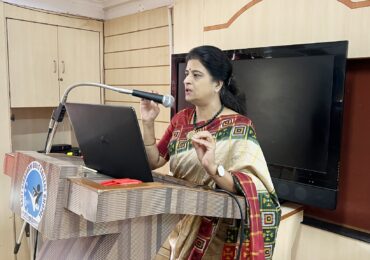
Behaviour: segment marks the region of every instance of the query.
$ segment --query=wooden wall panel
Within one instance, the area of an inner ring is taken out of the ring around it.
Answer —
[[[150,66],[154,66],[169,65],[170,62],[169,57],[169,49],[168,45],[163,47],[153,48],[147,49],[143,49],[130,51],[113,53],[107,53],[105,56],[105,69],[113,69],[124,68]]]
[[[170,53],[169,42],[168,9],[164,7],[128,16],[118,18],[111,20],[105,22],[105,48],[104,52],[105,68],[105,83],[109,85],[113,85],[117,87],[140,90],[150,92],[154,91],[163,94],[170,94]],[[142,129],[140,110],[140,99],[129,95],[124,95],[110,91],[105,91],[105,104],[132,106],[136,111],[140,128]],[[160,139],[167,128],[170,120],[170,109],[160,106],[161,111],[155,123],[155,135],[157,140]],[[170,169],[167,163],[164,167],[155,170],[166,175]]]
[[[159,8],[155,9],[136,14],[126,16],[110,20],[104,21],[104,32],[105,36],[109,36],[142,30],[145,30],[151,28],[166,26],[168,25],[167,8]]]
[[[155,28],[143,31],[139,31],[115,36],[105,37],[105,53],[121,51],[134,50],[142,49],[147,48],[168,46],[169,39],[168,36],[169,36],[168,27],[161,27]]]
[[[226,49],[233,49],[251,47],[282,45],[311,42],[325,41],[346,40],[346,26],[338,26],[341,17],[347,19],[347,8],[335,1],[322,1],[318,0],[308,1],[295,1],[291,0],[275,1],[263,0],[248,9],[237,18],[228,28],[204,32],[204,44],[216,42]],[[209,26],[219,24],[225,22],[247,2],[241,0],[234,2],[233,8],[221,13],[222,8],[216,7],[210,0],[205,0],[205,8],[211,11],[206,13],[204,21],[204,26]],[[229,4],[224,1],[225,9]]]
[[[132,86],[146,84],[150,90],[150,85],[165,85],[170,84],[170,70],[169,66],[164,66],[160,67],[149,67],[133,68],[123,69],[107,70],[105,71],[106,79],[106,84],[111,85],[128,85]]]
[[[186,52],[193,47],[204,44],[216,45],[222,49],[233,49],[259,47],[330,41],[349,40],[349,57],[370,57],[370,35],[367,28],[370,23],[370,7],[352,9],[337,0],[318,0],[306,1],[284,0],[277,1],[269,0],[237,0],[233,1],[223,0],[214,1],[210,0],[189,1],[177,0],[174,7],[174,45],[175,53]],[[198,13],[200,10],[204,10],[195,25],[185,17],[193,17],[194,13]],[[187,28],[190,22],[192,28]]]
[[[174,25],[174,53],[186,53],[192,48],[204,44],[203,35],[203,28],[205,11],[204,6],[204,0],[174,0],[174,13],[173,17]],[[218,0],[217,3],[218,6]]]

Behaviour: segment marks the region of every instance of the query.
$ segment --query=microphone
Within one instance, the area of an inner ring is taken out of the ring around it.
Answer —
[[[77,87],[85,86],[96,87],[111,90],[120,93],[126,94],[130,94],[134,96],[154,101],[161,104],[166,107],[171,107],[174,103],[174,98],[170,95],[165,95],[165,96],[157,94],[145,92],[137,90],[132,90],[121,88],[119,88],[99,83],[94,83],[88,82],[86,83],[78,83],[70,86],[66,89],[58,107],[54,110],[50,121],[49,126],[45,147],[46,147],[45,152],[46,154],[50,153],[53,138],[55,134],[57,127],[58,123],[62,122],[64,117],[65,111],[65,104],[67,100],[68,95],[71,90]]]
[[[174,97],[170,95],[161,95],[153,93],[150,93],[133,89],[131,94],[134,96],[149,100],[151,100],[155,102],[160,103],[164,106],[167,107],[172,107],[172,106],[174,103]]]

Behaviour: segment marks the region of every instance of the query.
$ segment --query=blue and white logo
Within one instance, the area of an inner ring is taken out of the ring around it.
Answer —
[[[45,174],[42,166],[38,161],[33,161],[28,165],[23,177],[21,188],[21,217],[31,225],[37,229],[43,215],[46,203],[47,195],[47,183]]]

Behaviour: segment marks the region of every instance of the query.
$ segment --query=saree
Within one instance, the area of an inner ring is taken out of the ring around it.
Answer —
[[[281,214],[280,207],[262,151],[257,140],[255,131],[250,118],[237,114],[221,115],[204,129],[210,132],[216,140],[215,156],[217,164],[222,164],[226,170],[233,175],[234,183],[238,193],[246,198],[247,205],[245,219],[246,230],[244,236],[241,259],[272,259],[278,226],[280,222]],[[199,216],[187,215],[178,223],[158,252],[155,259],[235,259],[239,242],[240,220],[228,219],[207,218]],[[194,130],[191,121],[195,108],[188,108],[181,111],[172,118],[171,122],[164,135],[157,145],[160,155],[170,162],[170,174],[177,178],[187,180],[199,185],[205,185],[214,189],[216,185],[212,178],[205,172],[198,159],[191,142],[186,136],[189,131]]]

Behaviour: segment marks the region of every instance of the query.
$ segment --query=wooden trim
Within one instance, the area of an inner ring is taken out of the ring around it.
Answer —
[[[149,29],[154,27],[167,26],[168,22],[167,7],[160,7],[158,8],[152,9],[145,11],[132,14],[128,15],[125,15],[112,19],[105,20],[104,25],[105,30],[104,31],[104,36],[107,37],[113,35],[128,33],[143,30]]]
[[[146,47],[142,48],[132,49],[117,51],[104,52],[104,54],[118,53],[127,52],[136,51],[140,50],[153,49],[165,47],[169,47],[169,46],[167,43],[166,45],[162,45],[154,46]]]
[[[355,9],[360,8],[370,7],[370,0],[366,0],[355,2],[354,2],[351,0],[339,0],[337,1],[345,5],[351,9]]]
[[[163,27],[135,32],[134,33],[118,35],[114,37],[105,37],[105,48],[104,52],[107,53],[107,52],[124,51],[135,49],[142,49],[150,47],[156,47],[170,44],[169,43],[168,38],[169,37],[168,26],[167,27]]]
[[[226,23],[208,26],[205,26],[203,30],[204,32],[208,31],[224,29],[228,28],[239,16],[252,7],[260,2],[264,1],[262,0],[252,0],[233,15]]]
[[[302,206],[301,206],[296,209],[286,214],[282,215],[281,221],[282,220],[284,220],[295,214],[301,212],[299,211],[303,211],[304,207]]]
[[[124,35],[129,34],[145,31],[152,30],[160,28],[168,27],[168,25],[162,25],[164,26],[159,26],[148,28],[136,30],[126,32],[122,33],[120,33],[104,36],[105,38],[109,38],[111,37]]]
[[[170,67],[170,65],[149,65],[145,66],[139,66],[125,67],[109,68],[105,68],[106,71],[110,70],[125,69],[130,69],[145,68],[149,68],[164,67]]]
[[[30,20],[18,18],[8,17],[6,17],[6,20],[15,20],[25,22],[41,24],[46,25],[54,26],[58,27],[62,27],[71,29],[75,29],[87,31],[94,32],[98,32],[100,36],[100,34],[101,30],[93,29],[84,28],[76,27],[65,25],[61,25],[53,23],[42,22]]]

